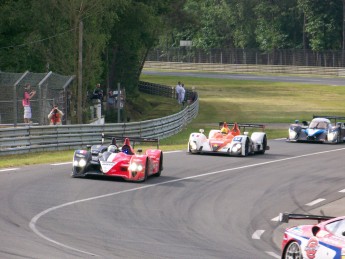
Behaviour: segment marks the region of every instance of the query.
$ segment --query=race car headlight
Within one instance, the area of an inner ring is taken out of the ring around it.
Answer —
[[[143,166],[141,164],[133,163],[129,166],[129,170],[131,171],[135,171],[136,172],[141,171],[143,170]]]
[[[240,151],[242,146],[240,143],[235,144],[232,148],[232,152],[236,153]]]
[[[81,159],[79,160],[74,160],[73,162],[73,166],[78,167],[85,167],[86,164],[86,160],[85,159]]]
[[[289,138],[291,139],[295,139],[297,135],[296,131],[289,129]]]

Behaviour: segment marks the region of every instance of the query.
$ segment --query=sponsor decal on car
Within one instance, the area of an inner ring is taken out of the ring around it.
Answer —
[[[236,142],[241,142],[242,141],[242,137],[234,137],[233,141]]]
[[[316,255],[317,251],[319,248],[319,242],[317,238],[315,237],[311,237],[308,242],[305,249],[307,257],[307,258],[312,259],[314,259]]]
[[[106,173],[116,164],[113,162],[112,162],[101,161],[102,170],[105,174]]]

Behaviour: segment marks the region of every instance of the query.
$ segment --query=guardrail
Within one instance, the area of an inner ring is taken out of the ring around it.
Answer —
[[[192,71],[213,72],[236,73],[276,73],[285,74],[308,75],[328,76],[341,77],[345,77],[345,68],[341,67],[326,67],[304,66],[273,65],[260,65],[238,64],[231,64],[209,63],[197,63],[175,62],[168,62],[146,61],[143,69],[175,70]]]
[[[15,154],[42,151],[77,149],[90,144],[97,144],[101,142],[101,133],[123,136],[136,137],[156,138],[163,139],[176,134],[180,131],[197,116],[199,107],[199,101],[197,95],[195,101],[186,106],[183,110],[175,114],[165,117],[146,121],[126,123],[110,123],[102,125],[66,125],[44,126],[31,126],[4,128],[0,129],[0,155]],[[155,86],[151,85],[148,88]]]

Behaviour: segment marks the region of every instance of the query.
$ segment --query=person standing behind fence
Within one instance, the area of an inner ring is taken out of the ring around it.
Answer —
[[[176,98],[179,104],[181,104],[180,101],[181,86],[181,83],[180,80],[176,86],[175,90],[176,94]]]
[[[97,99],[101,101],[102,101],[103,97],[103,90],[101,88],[100,84],[97,84],[95,89],[94,89],[92,98],[90,99]]]
[[[180,98],[179,103],[183,105],[184,107],[185,99],[184,101],[185,97],[185,91],[184,84],[182,84],[180,89],[180,93],[179,98]]]
[[[22,100],[22,104],[24,109],[24,123],[31,123],[32,113],[31,107],[30,100],[36,93],[36,91],[35,90],[31,90],[31,86],[30,84],[26,84],[24,87],[24,95]]]
[[[48,116],[48,118],[50,121],[50,125],[62,125],[61,119],[64,114],[61,110],[59,110],[57,105],[55,105],[51,111]]]

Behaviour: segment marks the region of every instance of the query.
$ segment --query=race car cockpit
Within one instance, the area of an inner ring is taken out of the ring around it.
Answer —
[[[124,142],[124,144],[121,149],[122,152],[129,155],[133,155],[134,153],[133,149],[130,144],[130,142],[128,138],[126,138]]]

